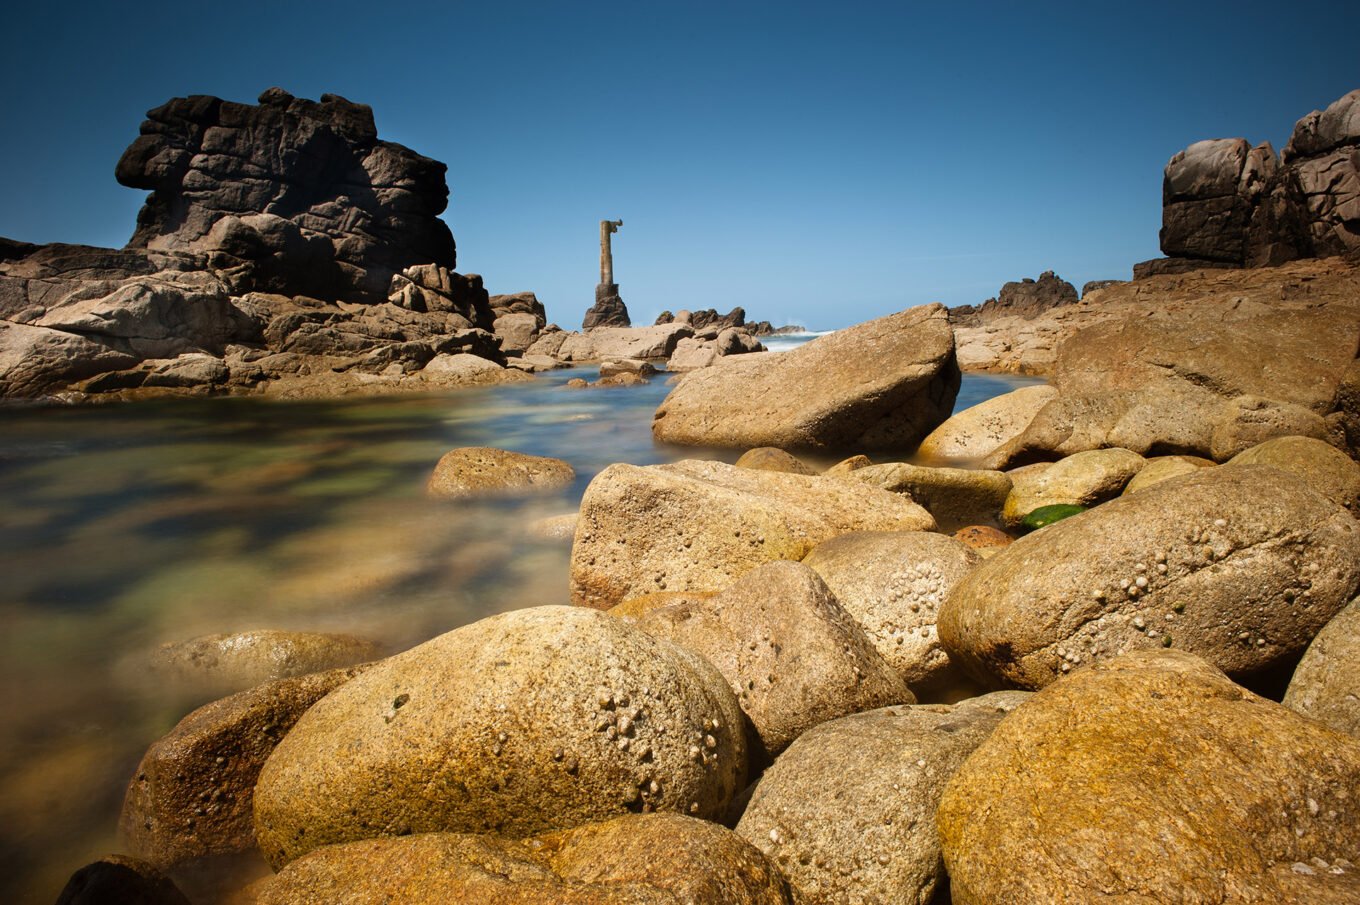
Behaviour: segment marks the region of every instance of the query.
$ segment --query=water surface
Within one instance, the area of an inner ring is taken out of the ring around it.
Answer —
[[[525,530],[536,519],[574,511],[589,479],[614,461],[647,464],[699,456],[733,461],[739,452],[657,446],[650,437],[651,414],[669,390],[662,377],[643,387],[575,390],[562,386],[571,376],[595,377],[591,368],[549,373],[532,382],[440,394],[311,402],[278,402],[252,398],[176,400],[85,407],[0,409],[0,693],[7,704],[0,712],[0,900],[50,903],[75,867],[119,848],[115,829],[124,789],[144,749],[199,701],[189,689],[170,687],[147,671],[148,658],[158,645],[207,633],[269,628],[352,633],[394,652],[484,616],[523,606],[567,603],[568,542],[541,540]],[[428,500],[422,488],[436,460],[453,447],[494,446],[566,459],[579,479],[563,492],[521,501],[476,503]],[[1035,380],[966,375],[956,410]]]

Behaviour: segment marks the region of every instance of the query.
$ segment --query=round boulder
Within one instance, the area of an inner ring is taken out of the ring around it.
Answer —
[[[735,830],[783,870],[801,903],[881,902],[928,903],[943,877],[943,862],[933,819],[947,781],[1004,716],[1030,695],[1023,692],[998,692],[951,706],[932,705],[889,707],[848,716],[818,725],[795,741],[762,776]]]
[[[1196,657],[1177,651],[1140,651],[1081,670],[1041,691],[1004,719],[948,782],[936,818],[955,905],[1049,905],[1060,902],[1346,903],[1360,901],[1360,813],[1353,792],[1360,780],[1360,742],[1246,691]]]
[[[981,462],[1009,441],[1023,433],[1038,412],[1056,396],[1056,391],[1052,386],[1041,385],[1021,388],[992,398],[953,415],[928,435],[920,444],[916,455],[925,460],[961,460]]]
[[[1295,474],[1303,479],[1315,490],[1355,514],[1360,514],[1360,465],[1347,455],[1323,440],[1305,436],[1287,436],[1272,439],[1239,453],[1225,464],[1230,465],[1254,464],[1271,466]]]
[[[596,610],[548,605],[494,616],[448,633],[384,661],[321,700],[302,717],[266,762],[255,791],[255,829],[261,851],[277,867],[319,846],[372,837],[437,831],[491,832],[516,838],[644,810],[674,811],[707,818],[720,814],[746,778],[747,760],[741,710],[721,674],[701,658]]]
[[[433,497],[452,499],[491,496],[513,495],[556,490],[570,485],[575,479],[575,472],[566,461],[492,448],[471,447],[452,450],[440,459],[427,483],[426,492]]]
[[[735,467],[805,475],[816,475],[817,471],[792,454],[775,447],[757,447],[744,453],[735,463]]]
[[[1027,514],[1043,506],[1061,504],[1090,506],[1117,496],[1147,462],[1143,457],[1127,449],[1110,448],[1082,452],[1067,457],[1044,469],[1017,469],[1009,474],[1014,486],[1005,500],[1002,515],[1003,524],[1009,528],[1018,528]]]
[[[1300,654],[1325,623],[1351,599],[1360,581],[1360,527],[1348,513],[1290,474],[1263,466],[1203,468],[1048,526],[1015,542],[978,566],[957,585],[939,615],[939,633],[949,656],[982,681],[1037,689],[1093,658],[1107,658],[1131,648],[1172,646],[1194,652],[1236,678],[1264,670]]]
[[[940,644],[935,624],[938,612],[954,586],[982,559],[957,539],[929,532],[854,532],[830,539],[815,547],[803,561],[824,580],[841,606],[853,616],[880,654],[921,698],[925,688],[950,683],[956,672]]]
[[[1148,458],[1145,465],[1128,483],[1123,490],[1123,494],[1131,494],[1145,489],[1170,478],[1193,473],[1200,468],[1216,465],[1212,460],[1194,456],[1172,455]]]
[[[699,905],[789,905],[787,883],[758,850],[733,833],[716,824],[675,815],[650,814],[629,816],[519,842],[492,836],[440,833],[359,841],[316,849],[251,887],[246,898],[253,905],[308,905],[319,902],[343,902],[349,905],[443,905],[455,902],[475,902],[481,905],[640,905],[684,902]]]
[[[1341,732],[1360,738],[1360,601],[1353,601],[1326,625],[1309,646],[1297,667],[1283,699],[1283,704],[1304,715],[1324,723]]]
[[[897,703],[915,703],[912,693],[814,571],[801,563],[776,561],[753,570],[716,597],[654,609],[639,617],[637,627],[694,651],[716,666],[734,690],[743,711],[749,718],[767,755],[774,756],[812,726],[851,713]]]

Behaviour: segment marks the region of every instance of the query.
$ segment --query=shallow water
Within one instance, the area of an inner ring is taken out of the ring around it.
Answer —
[[[651,414],[668,391],[662,377],[643,387],[573,390],[561,386],[572,376],[595,377],[590,368],[550,373],[533,382],[431,395],[298,403],[246,398],[165,401],[76,408],[0,409],[0,691],[7,704],[0,716],[0,901],[51,903],[74,868],[119,848],[115,827],[125,786],[146,747],[202,699],[148,675],[149,654],[160,644],[214,632],[272,628],[356,633],[394,652],[486,615],[525,606],[567,602],[568,542],[537,539],[524,530],[535,519],[574,511],[588,480],[613,461],[648,464],[690,457],[735,459],[738,452],[655,446],[650,435]],[[456,446],[495,446],[566,459],[577,470],[577,482],[560,493],[519,501],[478,503],[426,499],[423,485],[438,457]],[[1037,380],[966,375],[956,410]]]

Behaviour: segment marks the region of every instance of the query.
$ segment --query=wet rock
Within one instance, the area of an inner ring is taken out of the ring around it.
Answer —
[[[197,709],[151,746],[141,761],[128,788],[120,820],[120,831],[133,854],[163,869],[203,856],[248,851],[255,845],[252,817],[252,793],[260,771],[273,748],[312,704],[363,670],[361,666],[269,682]]]
[[[530,523],[527,527],[528,533],[532,536],[545,540],[562,541],[571,541],[574,535],[578,518],[577,513],[573,512],[561,515],[538,519]]]
[[[994,522],[1012,491],[1012,479],[999,471],[918,466],[904,463],[887,463],[860,468],[850,473],[850,479],[862,481],[889,491],[905,494],[932,514],[941,530],[947,531],[978,522]]]
[[[718,366],[691,372],[669,395],[654,415],[653,434],[660,441],[683,444],[747,448],[771,446],[787,449],[854,447],[862,450],[909,448],[949,415],[961,379],[954,356],[953,335],[943,306],[929,304],[827,335],[790,351],[771,356],[737,357]]]
[[[1200,468],[1216,465],[1213,460],[1200,457],[1172,455],[1148,458],[1145,465],[1128,483],[1123,490],[1123,494],[1131,494],[1147,488],[1170,478],[1193,473]]]
[[[1126,449],[1112,448],[1088,451],[1070,456],[1041,470],[1029,471],[1021,469],[1011,473],[1013,488],[1005,500],[1001,512],[1002,523],[1007,527],[1016,528],[1029,513],[1044,506],[1060,504],[1090,506],[1119,495],[1127,484],[1147,463],[1143,457]]]
[[[1177,651],[1141,651],[1079,671],[1035,695],[1003,720],[949,781],[938,810],[938,825],[954,903],[965,905],[1004,902],[1022,905],[1095,901],[1115,895],[1148,902],[1354,902],[1360,894],[1360,819],[1350,793],[1360,779],[1360,742],[1244,690],[1199,659]]]
[[[384,661],[327,696],[302,717],[266,762],[255,791],[255,832],[266,859],[276,868],[320,846],[374,837],[432,832],[489,832],[517,838],[645,810],[676,812],[712,819],[744,784],[747,756],[740,708],[722,676],[701,658],[605,614],[584,608],[545,606],[493,616],[448,633]]]
[[[1344,453],[1324,441],[1305,436],[1288,436],[1273,439],[1238,454],[1225,464],[1230,465],[1254,464],[1271,466],[1296,475],[1301,478],[1314,490],[1355,514],[1360,513],[1360,465]]]
[[[1294,672],[1282,703],[1295,711],[1352,736],[1360,737],[1360,602],[1352,601],[1323,628],[1309,646]]]
[[[457,499],[556,491],[569,485],[576,479],[574,469],[563,460],[483,447],[469,447],[451,450],[439,460],[427,484],[427,493],[438,498]]]
[[[570,566],[572,601],[603,609],[630,598],[657,591],[720,590],[754,567],[777,559],[800,560],[819,542],[852,530],[933,530],[935,522],[925,510],[899,495],[853,481],[752,470],[709,461],[689,460],[645,468],[617,463],[602,471],[585,490]]]
[[[775,447],[759,447],[743,453],[735,463],[735,467],[804,475],[816,475],[817,471],[793,455]]]
[[[998,692],[952,706],[894,706],[848,716],[819,725],[798,738],[763,775],[736,829],[784,872],[801,903],[866,902],[929,903],[937,887],[945,884],[944,867],[933,818],[947,781],[1004,716],[1029,696],[1022,692]]]
[[[473,902],[489,905],[632,905],[638,903],[686,902],[698,905],[789,905],[788,891],[782,876],[753,846],[716,824],[674,815],[654,814],[630,816],[519,842],[488,836],[440,833],[360,841],[321,848],[287,865],[278,875],[253,886],[249,901],[255,905],[298,905],[323,901],[341,901],[355,905],[376,905],[395,901],[415,905]]]
[[[181,905],[190,905],[188,901],[172,880],[162,874],[150,864],[121,855],[109,855],[76,871],[58,896],[56,905]]]
[[[1348,513],[1291,475],[1266,466],[1202,469],[1107,503],[1024,537],[979,565],[955,587],[939,616],[939,635],[950,657],[979,679],[1035,689],[1094,659],[1107,659],[1127,649],[1173,646],[1197,654],[1234,677],[1250,675],[1296,657],[1360,586],[1360,528]]]
[[[977,553],[984,558],[989,557],[1014,542],[1014,537],[994,527],[982,525],[971,525],[959,529],[951,536]]]
[[[724,675],[754,728],[766,755],[773,757],[814,725],[851,713],[897,703],[914,703],[915,697],[813,569],[798,563],[779,561],[758,567],[712,599],[681,603],[649,611],[638,618],[637,627],[656,636],[666,638],[706,658]]]
[[[878,651],[920,698],[929,701],[928,691],[951,683],[956,677],[936,631],[936,615],[953,588],[981,559],[954,538],[927,532],[851,532],[818,544],[802,562],[816,572],[826,583],[842,607],[851,614]]]
[[[1044,385],[1022,388],[1000,395],[953,415],[929,434],[921,443],[917,453],[922,459],[967,460],[982,463],[999,447],[1023,432],[1038,411],[1057,395],[1052,387]]]
[[[269,682],[353,665],[374,659],[381,653],[378,645],[368,640],[348,635],[265,629],[231,633],[216,633],[163,645],[152,654],[150,666],[158,680],[208,693],[227,694]]]

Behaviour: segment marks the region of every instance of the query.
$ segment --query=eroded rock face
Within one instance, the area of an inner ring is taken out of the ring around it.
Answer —
[[[766,755],[773,757],[812,726],[847,714],[892,704],[915,702],[911,691],[817,574],[805,565],[780,560],[754,569],[722,593],[710,599],[690,601],[651,610],[638,617],[637,627],[694,651],[715,665],[727,680],[760,739]]]
[[[186,250],[213,256],[216,269],[228,272],[234,287],[324,298],[385,299],[392,276],[413,263],[455,267],[455,247],[451,233],[438,216],[447,206],[446,167],[397,144],[379,140],[370,107],[327,94],[317,103],[272,87],[252,106],[204,96],[176,98],[149,112],[138,139],[126,150],[115,171],[120,184],[152,191],[128,246],[161,250]]]
[[[519,838],[649,809],[714,819],[746,780],[747,756],[741,710],[722,675],[703,659],[603,613],[578,607],[534,607],[483,619],[381,662],[323,699],[302,717],[266,762],[255,791],[255,830],[262,853],[276,868],[322,845],[376,837],[431,832],[488,832]]]
[[[254,847],[252,793],[261,768],[274,747],[311,705],[361,671],[362,667],[335,670],[266,683],[195,710],[149,748],[128,787],[119,827],[132,853],[163,869],[202,856],[247,851]]]
[[[1084,663],[1108,659],[1128,649],[1170,646],[1197,654],[1234,677],[1251,675],[1299,654],[1360,586],[1360,527],[1346,511],[1289,474],[1266,466],[1207,468],[1166,481],[1043,528],[1013,543],[976,567],[955,588],[939,615],[939,635],[951,658],[981,680],[1026,688],[1041,688]]]
[[[1142,651],[1084,669],[1036,694],[1004,719],[949,781],[938,810],[938,825],[954,903],[965,905],[1005,902],[1023,905],[1096,901],[1117,891],[1130,902],[1352,902],[1360,898],[1360,819],[1352,795],[1360,775],[1360,742],[1244,690],[1196,657],[1177,651]]]
[[[642,467],[616,463],[603,471],[586,487],[570,563],[572,602],[605,609],[627,599],[658,591],[713,591],[725,589],[736,578],[759,565],[778,559],[800,560],[819,542],[852,530],[932,530],[936,523],[925,510],[900,495],[854,481],[738,468],[718,462],[687,460],[671,464]]]
[[[931,532],[853,532],[830,539],[815,547],[803,561],[824,580],[842,607],[846,609],[865,632],[876,649],[922,700],[930,700],[925,691],[949,685],[958,671],[940,644],[936,627],[937,614],[956,584],[982,559],[958,540]]]
[[[398,901],[412,905],[443,905],[454,902],[475,902],[487,905],[642,905],[684,902],[696,905],[789,905],[789,893],[781,875],[754,846],[714,823],[674,815],[650,814],[625,817],[518,842],[491,836],[438,833],[360,841],[321,848],[287,865],[280,873],[253,886],[247,899],[255,905],[300,905],[324,901],[368,905]]]
[[[751,448],[772,445],[784,449],[825,449],[851,447],[861,450],[910,448],[949,415],[961,380],[945,307],[937,304],[911,309],[831,334],[779,355],[730,358],[719,366],[691,372],[672,392],[654,414],[653,433],[658,440],[680,444]]]
[[[1360,89],[1299,120],[1282,156],[1278,157],[1268,142],[1252,148],[1243,138],[1200,141],[1173,156],[1164,173],[1161,248],[1170,260],[1147,262],[1135,269],[1135,275],[1175,272],[1180,261],[1187,265],[1269,266],[1304,257],[1344,254],[1360,247],[1360,113]]]
[[[735,831],[758,848],[786,874],[801,903],[882,902],[927,903],[944,877],[944,867],[933,818],[946,782],[1003,718],[1029,696],[1022,692],[999,692],[968,700],[952,707],[937,705],[887,707],[823,723],[801,736],[763,775]]]
[[[1309,646],[1295,671],[1282,703],[1293,710],[1352,736],[1360,737],[1360,602],[1353,601],[1325,626]]]

